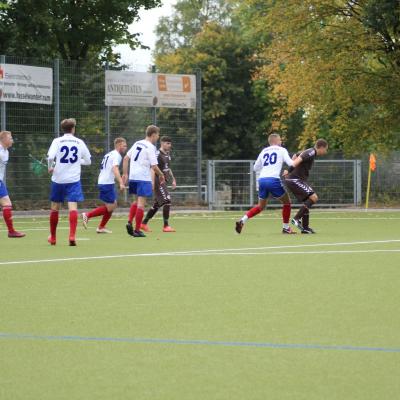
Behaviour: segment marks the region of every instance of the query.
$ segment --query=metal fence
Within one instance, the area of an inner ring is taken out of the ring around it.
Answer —
[[[320,206],[333,207],[358,206],[364,206],[366,197],[368,173],[368,155],[361,160],[334,160],[324,159],[316,161],[310,175],[309,181],[318,194]],[[207,201],[210,209],[227,209],[244,208],[252,206],[258,200],[256,176],[253,170],[254,160],[208,160],[207,165],[207,175],[205,179],[207,183]],[[377,169],[371,176],[370,207],[400,207],[400,152],[393,152],[385,155],[377,155]],[[273,206],[279,206],[279,202],[273,199],[269,202]]]
[[[201,90],[198,76],[197,99],[197,110],[120,107],[106,107],[104,101],[104,89],[105,68],[88,63],[60,60],[43,60],[1,56],[1,63],[48,67],[53,69],[53,105],[1,102],[0,124],[2,130],[12,131],[15,142],[10,151],[10,158],[7,170],[7,183],[15,209],[48,208],[50,180],[46,167],[39,163],[45,161],[46,153],[54,137],[58,136],[60,120],[73,116],[77,121],[77,130],[76,135],[86,142],[92,154],[92,166],[82,168],[82,183],[86,200],[84,206],[90,207],[97,202],[97,179],[100,163],[104,153],[112,149],[114,138],[120,136],[125,137],[130,145],[137,140],[143,138],[146,126],[153,123],[157,124],[161,130],[161,135],[169,135],[173,140],[172,167],[178,183],[181,188],[177,200],[184,203],[197,201],[202,197],[201,178]],[[126,205],[122,196],[119,204]]]

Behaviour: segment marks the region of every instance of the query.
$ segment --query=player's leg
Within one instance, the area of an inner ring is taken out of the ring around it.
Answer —
[[[144,215],[144,211],[146,203],[146,197],[144,196],[138,195],[137,200],[137,209],[135,217],[135,228],[133,232],[133,236],[136,237],[145,237],[145,236],[141,230],[140,230]]]
[[[12,204],[10,199],[8,195],[7,189],[2,181],[0,181],[0,203],[2,210],[3,218],[6,224],[8,231],[8,238],[20,238],[25,236],[25,233],[16,231],[14,228],[13,223],[12,208]]]
[[[169,221],[171,204],[170,202],[163,206],[163,232],[176,232],[176,230],[169,225]]]
[[[126,225],[127,233],[131,236],[133,236],[134,228],[133,230],[132,222],[136,215],[137,209],[137,182],[133,181],[129,181],[129,185],[128,190],[129,190],[129,194],[133,194],[135,197],[132,203],[131,204],[129,212],[128,221]]]
[[[146,202],[147,197],[152,197],[153,193],[152,187],[152,183],[147,181],[143,182],[138,182],[137,189],[138,200],[137,201],[137,209],[135,217],[135,229],[133,232],[133,237],[145,237],[145,235],[140,229],[143,221],[144,213]]]
[[[247,221],[247,220],[252,218],[261,212],[266,207],[268,195],[269,195],[269,191],[266,180],[260,179],[259,182],[259,200],[258,204],[254,206],[249,210],[246,213],[240,220],[235,223],[235,231],[240,234],[242,230],[244,225]]]
[[[63,204],[65,194],[64,189],[65,185],[59,184],[52,182],[51,185],[51,191],[50,198],[51,202],[50,211],[49,221],[50,227],[50,234],[48,238],[48,242],[52,245],[56,245],[56,235],[57,227],[59,219],[59,212],[62,202]]]
[[[110,219],[114,210],[115,210],[117,206],[117,202],[115,199],[114,203],[107,203],[105,204],[106,210],[98,227],[95,232],[102,234],[103,233],[112,233],[112,231],[106,228],[106,225]]]
[[[302,233],[305,234],[312,234],[317,233],[309,226],[310,210],[311,206],[315,205],[317,203],[318,199],[317,195],[314,192],[314,194],[309,197],[309,198],[312,202],[312,204],[304,213],[302,217],[302,224],[303,228]]]
[[[148,226],[148,222],[152,219],[159,209],[160,207],[157,201],[158,200],[156,200],[146,214],[146,215],[142,222],[141,226],[141,230],[145,231],[146,232],[151,232],[151,230]]]
[[[57,227],[59,219],[59,210],[61,206],[61,203],[53,202],[52,200],[50,210],[50,220],[49,218],[50,226],[50,234],[48,238],[48,242],[52,245],[56,245],[56,235]]]
[[[69,235],[69,246],[76,246],[76,232],[78,220],[78,202],[82,202],[84,199],[80,181],[74,183],[66,184],[65,187],[66,193],[66,197],[68,202],[69,216],[69,224],[70,228]]]
[[[312,206],[317,202],[318,198],[316,194],[312,193],[304,200],[303,205],[298,211],[292,220],[292,223],[300,229],[302,233],[315,233],[314,231],[310,231],[309,228],[309,213]],[[306,224],[306,227],[303,225]]]
[[[296,232],[292,230],[289,224],[290,220],[291,208],[291,201],[289,196],[287,192],[285,191],[283,195],[277,198],[282,204],[282,218],[283,222],[282,233],[287,234],[295,234]]]

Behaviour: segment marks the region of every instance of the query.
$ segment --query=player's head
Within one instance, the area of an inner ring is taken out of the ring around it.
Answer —
[[[154,144],[158,141],[160,133],[160,128],[154,125],[149,125],[146,129],[146,138],[153,144]]]
[[[271,133],[268,137],[268,142],[272,147],[272,145],[276,145],[280,146],[282,144],[282,140],[279,134],[275,133]]]
[[[127,144],[126,139],[125,139],[121,137],[117,137],[114,141],[114,146],[115,150],[119,152],[121,155],[126,153],[127,148]]]
[[[170,137],[168,136],[162,136],[160,140],[160,146],[161,150],[166,151],[164,152],[169,152],[172,146],[172,141]]]
[[[62,120],[60,125],[63,133],[74,134],[75,132],[76,124],[76,120],[73,118],[70,118]]]
[[[328,144],[326,140],[324,139],[318,139],[316,142],[314,147],[315,147],[318,156],[319,155],[323,155],[327,154],[328,150]]]
[[[13,142],[13,140],[12,135],[10,131],[1,131],[0,134],[0,144],[6,149],[12,146]]]

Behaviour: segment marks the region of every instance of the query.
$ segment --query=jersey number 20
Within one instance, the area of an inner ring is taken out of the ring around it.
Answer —
[[[270,154],[269,153],[265,153],[263,157],[265,158],[264,164],[263,164],[264,166],[273,165],[277,162],[277,153],[274,152]]]
[[[60,160],[60,163],[71,163],[71,164],[75,163],[78,159],[78,154],[77,156],[78,150],[78,149],[76,146],[72,146],[70,149],[68,146],[62,146],[60,150],[61,153],[64,153]],[[71,151],[72,156],[68,158],[68,157]]]

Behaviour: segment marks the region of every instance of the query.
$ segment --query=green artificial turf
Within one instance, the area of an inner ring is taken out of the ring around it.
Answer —
[[[78,228],[78,247],[68,247],[67,219],[60,220],[57,246],[47,245],[48,219],[15,218],[16,228],[27,231],[24,239],[7,239],[3,224],[1,232],[0,277],[0,399],[52,399],[163,399],[280,399],[338,399],[343,400],[396,399],[400,391],[400,290],[400,255],[399,212],[312,212],[311,226],[319,233],[315,235],[282,235],[279,211],[268,212],[247,222],[241,235],[234,234],[234,222],[241,213],[177,214],[170,219],[177,233],[161,233],[161,219],[151,221],[152,232],[145,238],[132,238],[126,234],[124,217],[110,220],[111,235],[99,235],[95,233],[96,221],[91,219],[88,231]]]

